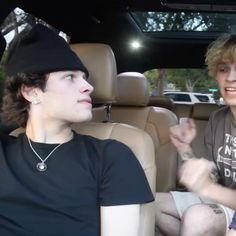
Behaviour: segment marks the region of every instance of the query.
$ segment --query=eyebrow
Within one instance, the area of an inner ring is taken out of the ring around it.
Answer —
[[[71,75],[72,74],[76,74],[72,71],[66,71],[68,72],[64,72],[63,76]]]

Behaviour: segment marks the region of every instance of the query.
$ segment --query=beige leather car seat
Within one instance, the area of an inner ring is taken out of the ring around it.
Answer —
[[[149,99],[148,105],[150,106],[163,107],[174,112],[178,119],[182,117],[192,117],[193,108],[193,104],[187,104],[175,103],[168,97],[164,95],[161,95],[157,96],[150,96]]]
[[[178,119],[178,120],[182,117],[192,117],[193,108],[193,104],[175,104],[173,111],[176,115]]]
[[[173,111],[175,103],[174,105],[174,103],[170,98],[164,95],[159,95],[157,96],[150,96],[149,99],[148,106],[164,107],[165,108],[169,110]]]
[[[92,97],[94,104],[102,106],[94,108],[97,120],[98,121],[89,122],[81,124],[74,124],[73,129],[80,133],[94,136],[103,139],[111,138],[122,142],[129,146],[134,153],[141,164],[147,177],[148,181],[153,192],[155,195],[156,177],[156,171],[154,147],[151,137],[144,131],[138,128],[125,124],[110,122],[100,122],[105,120],[110,121],[109,115],[110,111],[110,106],[115,100],[115,93],[117,81],[116,78],[117,74],[115,57],[110,46],[103,44],[72,44],[71,47],[79,56],[89,71],[90,75],[88,81],[94,86],[95,91],[92,95]],[[154,236],[154,221],[155,213],[154,202],[141,205],[140,218],[139,236]]]
[[[163,192],[176,189],[177,158],[177,152],[170,140],[169,131],[170,126],[177,124],[177,119],[174,113],[167,109],[160,107],[147,106],[149,99],[149,92],[147,79],[143,74],[135,72],[126,72],[118,75],[117,78],[117,102],[112,107],[111,112],[111,116],[114,122],[120,122],[135,126],[149,133],[153,140],[155,147],[155,156],[157,169],[156,184],[156,188],[158,192]]]

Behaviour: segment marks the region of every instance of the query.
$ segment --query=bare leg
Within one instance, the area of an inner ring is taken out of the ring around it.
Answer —
[[[236,231],[232,229],[228,231],[226,235],[227,236],[236,236]]]
[[[160,232],[165,235],[168,236],[178,236],[180,231],[180,219],[173,199],[171,194],[169,193],[157,193],[156,196],[156,219],[155,217],[156,223],[156,232]],[[160,234],[155,234],[158,235]]]
[[[181,236],[190,236],[188,235],[195,236],[225,236],[226,232],[226,219],[224,211],[218,206],[215,204],[197,204],[188,208],[184,213],[182,221],[182,225],[180,233]]]

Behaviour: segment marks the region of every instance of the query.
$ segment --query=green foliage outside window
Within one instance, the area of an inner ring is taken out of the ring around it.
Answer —
[[[181,91],[196,92],[209,93],[209,89],[212,88],[216,88],[218,87],[216,81],[208,75],[207,69],[161,69],[162,71],[165,70],[165,73],[161,73],[165,75],[161,77],[160,76],[160,69],[155,69],[145,72],[145,76],[147,77],[149,83],[149,87],[150,91],[155,91],[174,90]],[[165,80],[162,82],[163,86],[161,89],[158,87],[160,84],[160,79]],[[169,86],[172,85],[172,87]]]

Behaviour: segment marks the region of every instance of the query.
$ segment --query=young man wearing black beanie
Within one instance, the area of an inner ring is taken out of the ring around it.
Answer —
[[[19,39],[13,44],[6,63],[6,69],[7,75],[2,110],[4,119],[25,128],[25,133],[20,134],[17,138],[0,134],[0,235],[9,236],[50,236],[54,235],[69,236],[75,235],[82,236],[137,236],[138,232],[140,203],[153,201],[153,196],[141,166],[130,149],[122,143],[112,140],[102,140],[89,136],[76,134],[71,128],[71,124],[75,122],[83,122],[91,119],[91,100],[90,95],[93,91],[93,87],[87,82],[88,72],[82,62],[70,48],[64,39],[45,26],[38,24],[27,33],[23,33]]]

